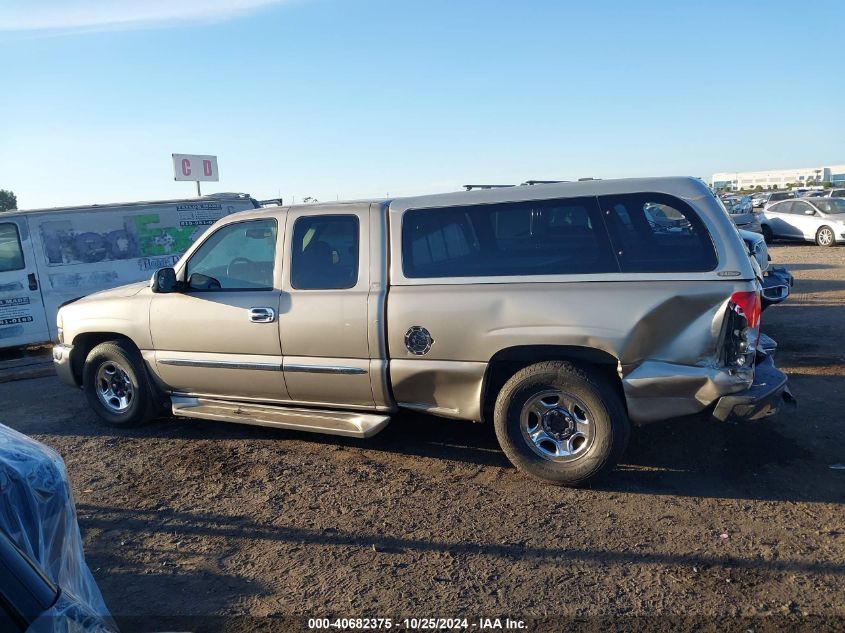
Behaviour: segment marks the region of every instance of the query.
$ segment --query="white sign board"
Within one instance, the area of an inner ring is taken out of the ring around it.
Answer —
[[[219,174],[217,162],[217,157],[212,155],[196,155],[172,154],[174,170],[174,179],[177,181],[219,181]]]

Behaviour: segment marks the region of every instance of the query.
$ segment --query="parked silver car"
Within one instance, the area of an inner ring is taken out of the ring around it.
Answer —
[[[767,192],[754,197],[752,203],[755,208],[765,208],[774,203],[784,200],[791,199],[796,197],[795,193],[790,191],[776,191],[772,192]]]
[[[762,287],[762,306],[763,310],[772,305],[780,303],[787,299],[794,284],[794,279],[791,273],[783,267],[774,267],[770,265],[770,258],[765,240],[762,234],[741,230],[739,232],[748,249],[750,255],[757,264],[760,270]]]
[[[748,196],[742,197],[726,197],[721,200],[733,223],[738,229],[760,234],[762,233],[762,227],[760,222],[762,218],[762,211],[753,209],[752,198]]]
[[[810,241],[824,247],[834,246],[839,240],[845,240],[845,198],[811,198],[807,199],[782,201],[767,207],[761,224],[764,236],[768,242],[778,239]]]

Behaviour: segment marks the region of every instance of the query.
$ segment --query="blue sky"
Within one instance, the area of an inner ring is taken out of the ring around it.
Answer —
[[[449,191],[464,183],[652,175],[691,175],[709,178],[714,171],[796,167],[845,162],[845,70],[843,48],[845,5],[841,0],[818,0],[810,5],[794,2],[551,1],[411,0],[146,0],[1,0],[0,5],[0,186],[17,192],[20,208],[192,195],[194,184],[172,182],[171,152],[218,154],[222,182],[204,184],[204,191],[245,191],[259,197],[315,197],[322,200]]]

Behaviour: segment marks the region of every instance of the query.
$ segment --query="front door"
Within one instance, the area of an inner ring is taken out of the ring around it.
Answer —
[[[280,259],[277,253],[284,227],[283,217],[231,222],[210,233],[193,252],[178,274],[185,286],[182,292],[153,295],[150,311],[150,323],[158,374],[171,390],[178,393],[267,401],[283,401],[289,399],[283,377],[278,321],[281,281]]]
[[[817,231],[821,224],[820,216],[815,208],[810,204],[804,201],[794,201],[792,209],[794,216],[792,222],[797,228],[799,236],[809,240],[815,240]]]
[[[17,346],[32,343],[50,341],[50,335],[44,308],[39,279],[35,263],[35,255],[29,233],[26,219],[19,216],[4,219],[0,214],[0,348]]]
[[[369,204],[356,205],[338,205],[335,209],[321,206],[319,214],[302,207],[291,211],[288,216],[280,323],[286,385],[293,401],[311,406],[375,408],[370,378],[371,367],[368,337],[368,302],[370,282],[369,251]]]

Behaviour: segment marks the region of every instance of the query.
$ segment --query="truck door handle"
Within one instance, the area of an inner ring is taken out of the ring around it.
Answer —
[[[251,322],[258,323],[269,323],[275,321],[276,313],[273,308],[265,307],[254,307],[249,310],[249,318]]]
[[[32,291],[38,290],[38,281],[34,272],[27,275],[29,290]]]

